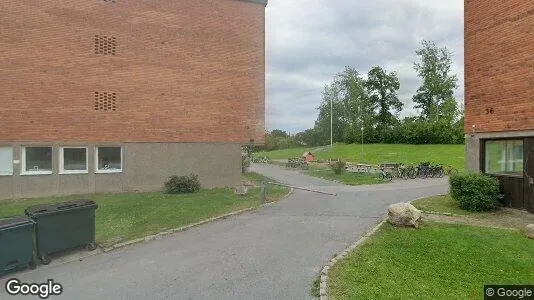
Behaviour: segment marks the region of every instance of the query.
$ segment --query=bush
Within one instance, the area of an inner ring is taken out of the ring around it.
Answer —
[[[171,176],[164,184],[165,188],[165,192],[169,194],[174,194],[195,193],[200,190],[200,183],[197,175],[191,174],[187,176]]]
[[[242,155],[242,173],[245,174],[247,172],[248,168],[250,165],[250,161],[249,157],[248,157],[244,155]]]
[[[334,171],[335,174],[342,174],[345,169],[346,163],[346,162],[339,160],[338,161],[334,161],[329,164],[330,168]]]
[[[468,211],[488,211],[495,210],[501,197],[500,190],[500,184],[497,179],[486,175],[473,173],[471,174],[451,176],[449,181],[451,194],[452,198],[456,200],[461,208]]]

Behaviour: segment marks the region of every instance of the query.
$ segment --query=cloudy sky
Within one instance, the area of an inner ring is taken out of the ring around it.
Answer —
[[[364,74],[373,66],[380,65],[388,70],[397,72],[401,83],[400,98],[405,104],[403,115],[414,113],[411,97],[421,83],[413,70],[413,63],[416,59],[415,51],[423,39],[435,41],[439,46],[445,46],[453,52],[455,64],[452,69],[460,78],[460,87],[456,92],[456,98],[463,101],[463,0],[375,0],[371,1],[357,0],[269,0],[266,12],[266,54],[267,72],[266,125],[268,130],[281,129],[294,133],[312,127],[317,116],[317,108],[321,101],[321,92],[325,84],[328,84],[336,73],[343,71],[345,66],[352,66]]]

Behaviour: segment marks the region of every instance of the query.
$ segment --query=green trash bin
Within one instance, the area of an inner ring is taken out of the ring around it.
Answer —
[[[10,217],[8,218],[0,218],[0,276],[9,272],[9,271],[21,269],[28,267],[34,269],[35,265],[33,249],[34,244],[33,242],[34,222],[30,219],[22,217]]]
[[[88,200],[75,200],[47,205],[43,205],[30,207],[25,210],[26,215],[34,220],[36,224],[36,241],[37,255],[43,264],[49,264],[51,260],[50,255],[59,252],[85,246],[90,251],[96,250],[95,235],[95,211],[98,206],[94,201]]]

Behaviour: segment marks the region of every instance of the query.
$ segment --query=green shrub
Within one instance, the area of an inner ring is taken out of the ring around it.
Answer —
[[[345,169],[346,163],[346,162],[339,160],[338,161],[334,161],[330,162],[329,167],[333,170],[335,174],[342,174]]]
[[[197,175],[191,174],[187,176],[171,176],[164,184],[165,188],[165,192],[169,194],[174,194],[195,193],[200,190],[200,183]]]
[[[250,158],[244,155],[242,155],[242,173],[245,174],[247,172],[248,168],[250,165]]]
[[[495,210],[501,197],[499,181],[495,178],[486,175],[470,173],[472,174],[453,175],[449,178],[451,197],[456,200],[461,208],[468,211],[488,211]]]

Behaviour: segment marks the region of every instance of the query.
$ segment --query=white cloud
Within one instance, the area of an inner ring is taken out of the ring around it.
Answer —
[[[343,0],[294,0],[290,1],[278,0],[270,0],[266,10],[267,83],[266,124],[268,129],[278,128],[294,132],[312,127],[317,116],[315,108],[320,105],[322,87],[331,81],[332,77],[349,64],[365,74],[373,65],[380,65],[391,71],[397,71],[401,83],[400,98],[406,103],[403,116],[414,112],[411,97],[419,85],[419,81],[413,69],[413,61],[417,58],[414,52],[419,46],[419,42],[423,39],[436,41],[440,46],[445,46],[453,52],[455,61],[452,70],[458,74],[460,87],[455,96],[463,101],[463,0],[385,0],[365,1]]]

